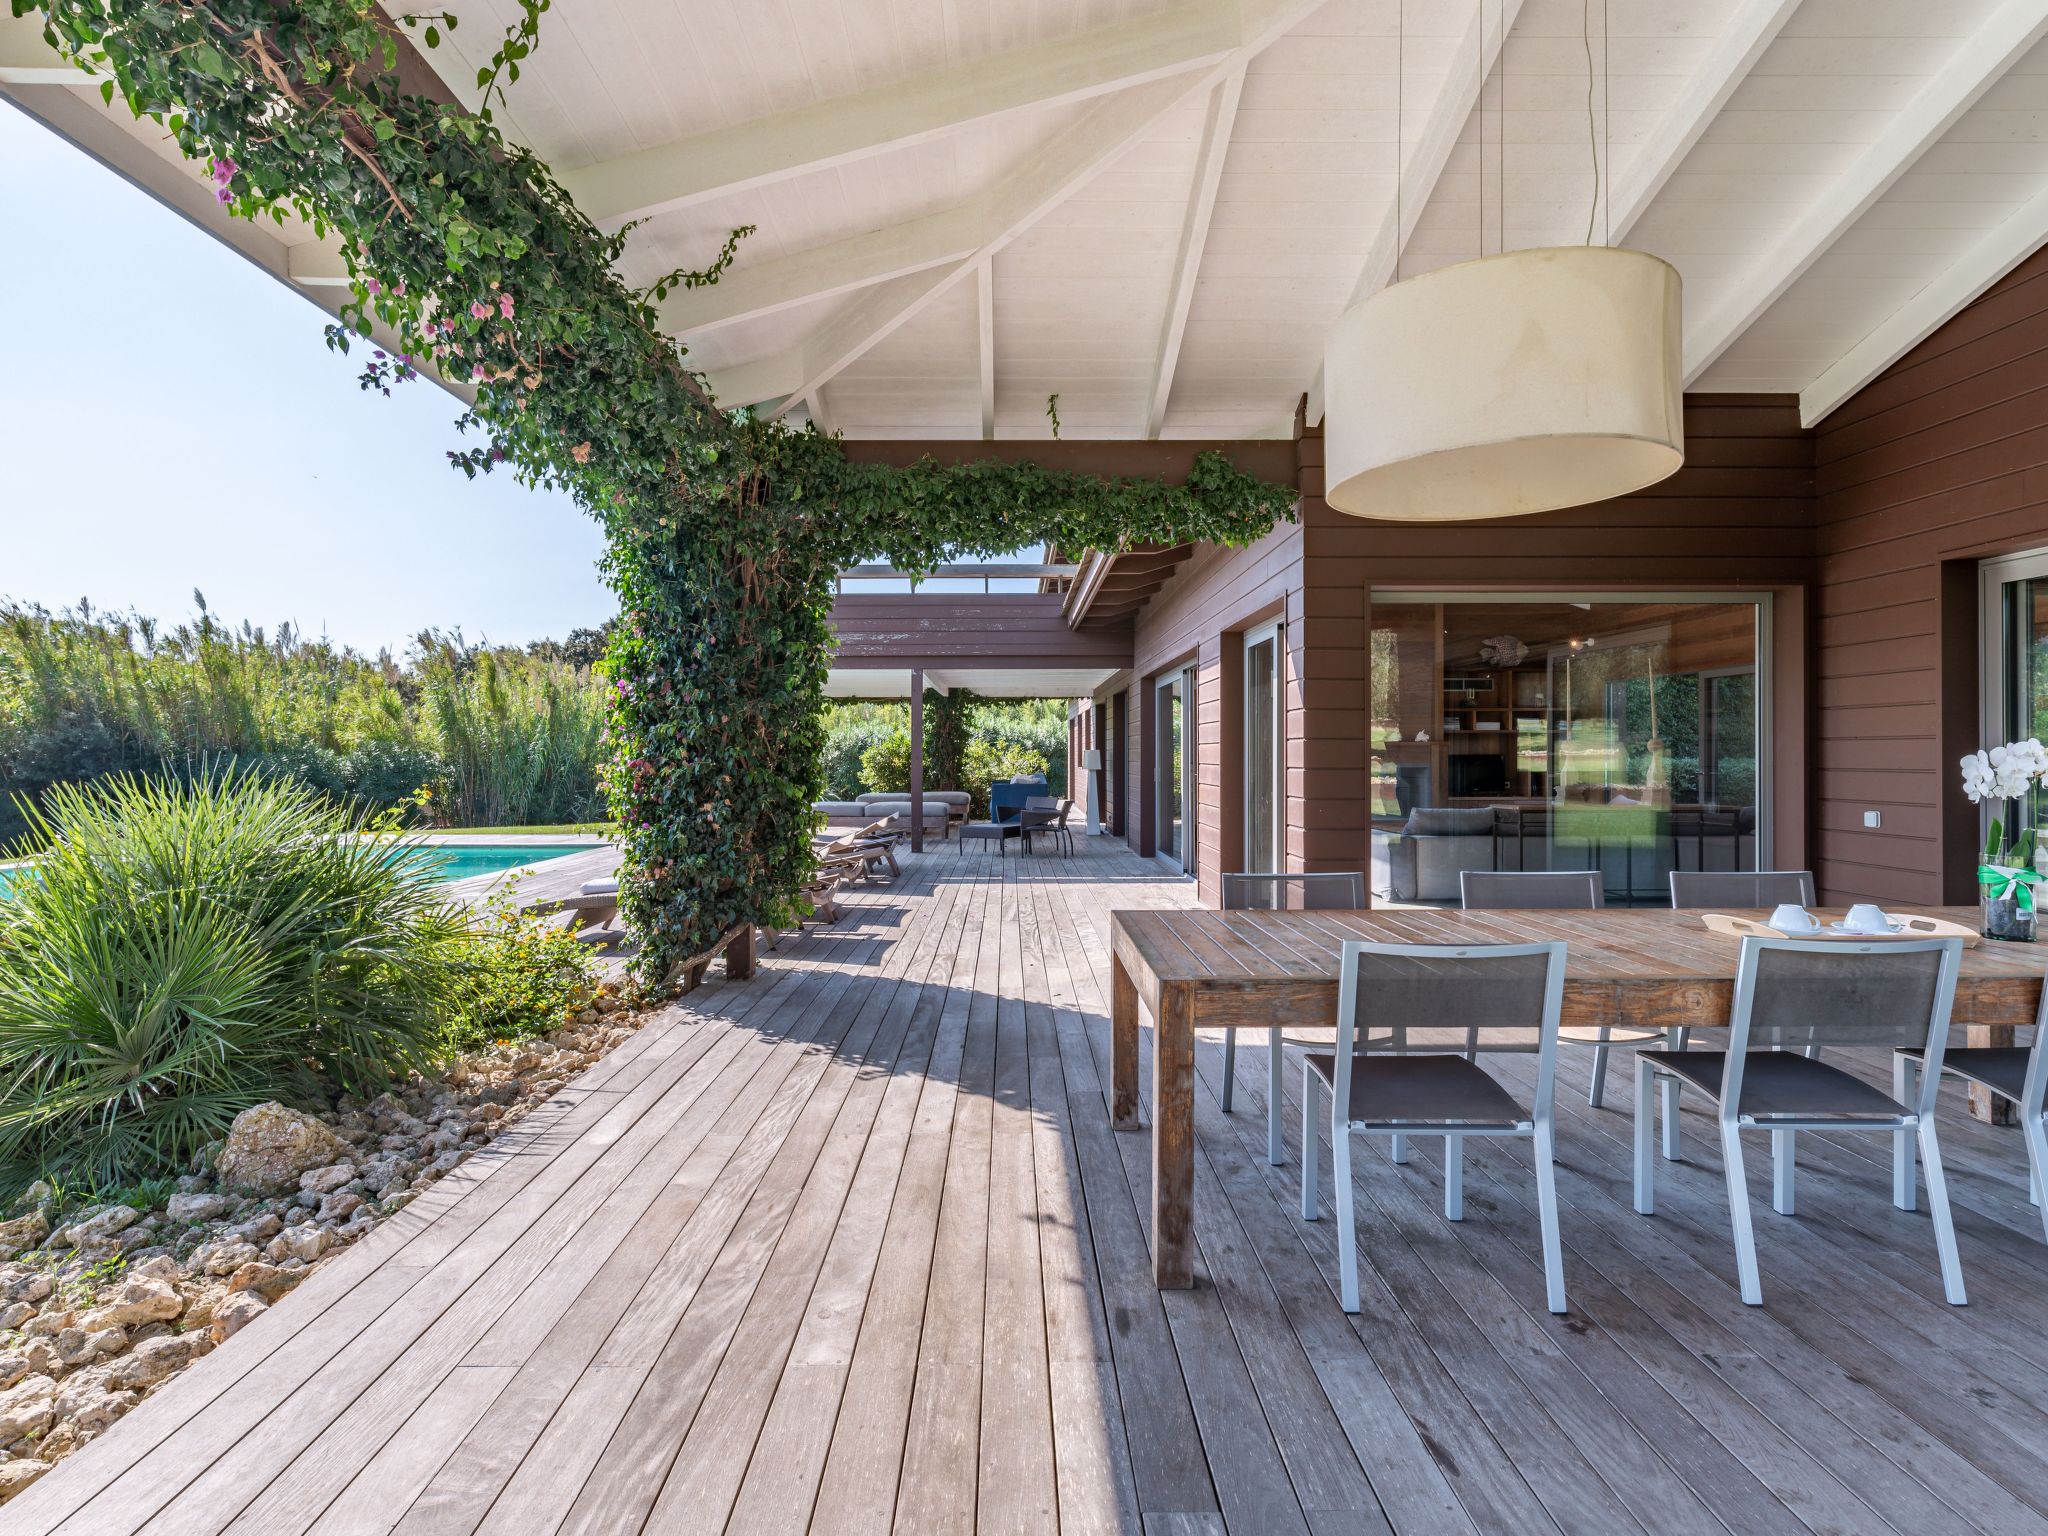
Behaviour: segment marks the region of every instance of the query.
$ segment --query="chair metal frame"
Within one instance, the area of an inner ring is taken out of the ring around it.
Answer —
[[[1600,871],[1460,871],[1461,906],[1465,910],[1604,910],[1604,882]],[[1492,905],[1474,906],[1471,897],[1473,875],[1482,883],[1498,882],[1511,891],[1518,881],[1561,883],[1583,879],[1591,899],[1585,907],[1560,907],[1520,908]],[[1629,1044],[1669,1038],[1664,1031],[1627,1031],[1617,1037],[1610,1026],[1598,1026],[1593,1041],[1594,1058],[1588,1090],[1588,1106],[1602,1108],[1612,1043]]]
[[[1360,1310],[1350,1135],[1354,1130],[1398,1139],[1419,1134],[1444,1136],[1444,1216],[1449,1221],[1463,1220],[1462,1142],[1466,1136],[1529,1136],[1532,1140],[1548,1310],[1556,1314],[1568,1311],[1562,1268],[1560,1224],[1554,1172],[1554,1083],[1567,947],[1562,941],[1507,945],[1433,945],[1346,941],[1342,947],[1333,1080],[1329,1087],[1333,1193],[1338,1232],[1341,1307],[1349,1314]],[[1527,1118],[1510,1123],[1433,1120],[1354,1121],[1350,1118],[1351,1080],[1357,1056],[1356,1039],[1360,961],[1365,955],[1417,958],[1449,962],[1543,956],[1546,962],[1540,1018],[1532,1025],[1538,1031],[1536,1084]],[[1316,1143],[1320,1078],[1311,1062],[1303,1062],[1301,1216],[1310,1222],[1319,1219]]]
[[[2015,1106],[2029,1165],[2029,1202],[2038,1207],[2044,1230],[2044,1241],[2048,1241],[2048,986],[2044,986],[2020,1097],[2016,1102],[2007,1091],[1969,1072],[1966,1060],[1962,1066],[1946,1059],[1936,1077],[1949,1076],[1980,1086]],[[1902,1134],[1894,1139],[1894,1206],[1902,1211],[1916,1210],[1917,1174],[1913,1142]],[[1894,1096],[1905,1102],[1909,1094],[1916,1094],[1920,1060],[1901,1050],[1894,1050]]]
[[[1357,910],[1365,907],[1366,877],[1364,872],[1234,872],[1222,874],[1222,910],[1262,910],[1239,898],[1255,884],[1264,883],[1270,888],[1286,883],[1302,884],[1304,908],[1316,910]],[[1285,1163],[1282,1121],[1284,1046],[1282,1029],[1268,1028],[1268,1162],[1277,1166]],[[1237,1034],[1237,1026],[1225,1026],[1225,1052],[1221,1107],[1226,1114],[1232,1112]],[[1311,901],[1308,892],[1323,883],[1333,886],[1340,881],[1349,883],[1341,893],[1353,899],[1345,907],[1333,907],[1327,902]]]
[[[1744,1131],[1768,1130],[1772,1137],[1773,1209],[1786,1216],[1795,1215],[1796,1132],[1803,1131],[1881,1130],[1894,1136],[1896,1197],[1904,1145],[1916,1136],[1924,1162],[1945,1294],[1950,1304],[1963,1305],[1966,1299],[1935,1126],[1934,1109],[1963,946],[1958,938],[1867,942],[1748,938],[1742,938],[1721,1088],[1715,1099],[1742,1299],[1748,1305],[1763,1304],[1741,1136]],[[1924,1045],[1929,1066],[1910,1107],[1899,1098],[1895,1115],[1755,1115],[1742,1112],[1741,1097],[1762,956],[1769,951],[1837,956],[1940,952],[1941,957]],[[1634,1210],[1643,1215],[1654,1215],[1653,1086],[1661,1076],[1692,1087],[1661,1064],[1654,1052],[1637,1054],[1633,1149]],[[1676,1116],[1676,1094],[1666,1101],[1666,1114]]]

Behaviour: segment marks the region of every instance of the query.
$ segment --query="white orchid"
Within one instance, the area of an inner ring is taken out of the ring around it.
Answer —
[[[2035,784],[2048,779],[2048,750],[2038,738],[2029,738],[1966,755],[1960,761],[1963,791],[1973,804],[1989,799],[2013,799],[2025,796]]]

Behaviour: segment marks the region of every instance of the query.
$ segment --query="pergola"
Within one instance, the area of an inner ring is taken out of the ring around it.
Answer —
[[[734,226],[758,226],[722,283],[670,295],[662,310],[727,405],[751,404],[863,438],[1048,439],[1055,411],[1067,438],[1286,438],[1305,394],[1309,426],[1319,420],[1321,345],[1338,313],[1390,280],[1502,248],[1600,241],[1638,245],[1674,263],[1686,281],[1685,382],[1693,393],[1796,393],[1805,424],[1824,417],[2048,237],[2048,168],[2036,122],[2048,12],[2037,0],[1609,0],[1585,6],[1518,0],[1434,0],[1397,12],[1389,0],[1080,0],[1067,6],[928,0],[876,10],[828,0],[747,9],[630,4],[557,9],[502,120],[558,170],[588,215],[609,229],[636,220],[625,263],[633,280],[706,258]],[[317,302],[339,303],[345,269],[309,228],[231,222],[156,126],[102,104],[95,84],[49,54],[33,18],[0,21],[0,92]],[[514,7],[457,0],[466,25],[413,65],[419,88],[468,102],[476,68]]]

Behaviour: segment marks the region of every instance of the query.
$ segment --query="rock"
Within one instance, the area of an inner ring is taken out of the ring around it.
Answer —
[[[332,1224],[346,1219],[365,1203],[360,1195],[346,1190],[339,1190],[323,1199],[318,1211],[318,1220],[323,1223]]]
[[[76,1369],[106,1355],[118,1354],[127,1348],[128,1341],[124,1330],[114,1327],[89,1330],[79,1325],[65,1329],[55,1337],[54,1343],[58,1357],[68,1367]]]
[[[52,1282],[48,1273],[38,1269],[11,1265],[0,1269],[0,1301],[9,1304],[38,1302],[49,1296],[52,1290]]]
[[[130,1355],[113,1363],[108,1369],[106,1383],[111,1388],[124,1391],[140,1391],[156,1384],[212,1348],[211,1340],[203,1329],[162,1336],[139,1343]]]
[[[131,1278],[174,1280],[181,1274],[180,1268],[173,1258],[166,1254],[153,1257],[144,1262],[131,1266],[128,1273]]]
[[[0,1445],[47,1429],[53,1420],[56,1382],[47,1375],[31,1375],[0,1394]]]
[[[202,1222],[216,1219],[226,1213],[229,1203],[226,1197],[216,1193],[195,1193],[174,1194],[167,1203],[166,1214],[173,1222]]]
[[[236,1118],[215,1165],[220,1181],[227,1186],[274,1194],[296,1187],[303,1173],[341,1161],[349,1149],[322,1121],[274,1102],[265,1102],[243,1111]]]
[[[254,1291],[241,1291],[229,1295],[213,1313],[208,1333],[215,1344],[222,1343],[267,1311],[269,1305]]]
[[[0,1307],[0,1332],[9,1332],[19,1328],[35,1315],[34,1303],[20,1302]]]
[[[208,1291],[188,1300],[183,1320],[189,1330],[204,1330],[212,1321],[216,1310],[223,1297],[223,1293]]]
[[[55,1376],[64,1368],[52,1341],[45,1339],[35,1339],[27,1342],[21,1352],[29,1362],[30,1373]]]
[[[103,1295],[98,1306],[79,1319],[79,1326],[89,1332],[110,1328],[128,1328],[151,1322],[175,1319],[183,1311],[183,1302],[173,1285],[161,1279],[131,1277],[109,1295]]]
[[[200,1266],[209,1275],[225,1276],[260,1257],[259,1252],[253,1243],[243,1241],[218,1244],[194,1254],[196,1262],[205,1254]]]
[[[96,1436],[136,1405],[138,1396],[131,1392],[106,1392],[96,1397],[69,1418],[69,1426],[81,1442]]]
[[[299,1181],[299,1188],[304,1192],[318,1196],[326,1195],[357,1178],[357,1168],[352,1162],[344,1161],[322,1168],[314,1169],[302,1175]]]
[[[49,1234],[49,1223],[40,1210],[32,1210],[26,1215],[11,1221],[0,1223],[0,1260],[11,1259],[21,1252],[33,1248]]]
[[[305,1271],[284,1270],[273,1265],[259,1262],[245,1265],[229,1278],[230,1293],[254,1292],[268,1302],[276,1300],[296,1285],[305,1276]]]
[[[31,1363],[25,1354],[13,1353],[0,1356],[0,1391],[10,1387],[31,1373]]]
[[[137,1221],[142,1213],[126,1205],[110,1205],[98,1208],[82,1218],[66,1225],[50,1237],[50,1245],[56,1247],[83,1247],[110,1240]]]
[[[288,1229],[279,1235],[278,1243],[283,1246],[279,1258],[291,1258],[310,1263],[316,1259],[331,1246],[331,1238],[328,1231],[312,1223],[305,1223]]]
[[[75,1315],[69,1307],[52,1307],[47,1309],[24,1326],[22,1332],[33,1337],[52,1338],[71,1326]]]
[[[0,1504],[4,1504],[51,1469],[49,1463],[29,1458],[19,1458],[0,1465]]]
[[[53,1418],[60,1421],[74,1418],[89,1407],[92,1402],[107,1390],[107,1381],[113,1367],[101,1364],[76,1373],[60,1384],[53,1405]]]
[[[261,1243],[276,1235],[286,1225],[275,1212],[265,1212],[233,1228],[225,1229],[220,1235],[223,1240],[236,1242]]]

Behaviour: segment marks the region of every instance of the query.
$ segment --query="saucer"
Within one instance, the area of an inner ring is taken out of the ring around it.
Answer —
[[[1903,931],[1904,924],[1894,921],[1888,922],[1883,930],[1874,929],[1852,928],[1839,921],[1825,924],[1825,932],[1846,937],[1881,937]]]

